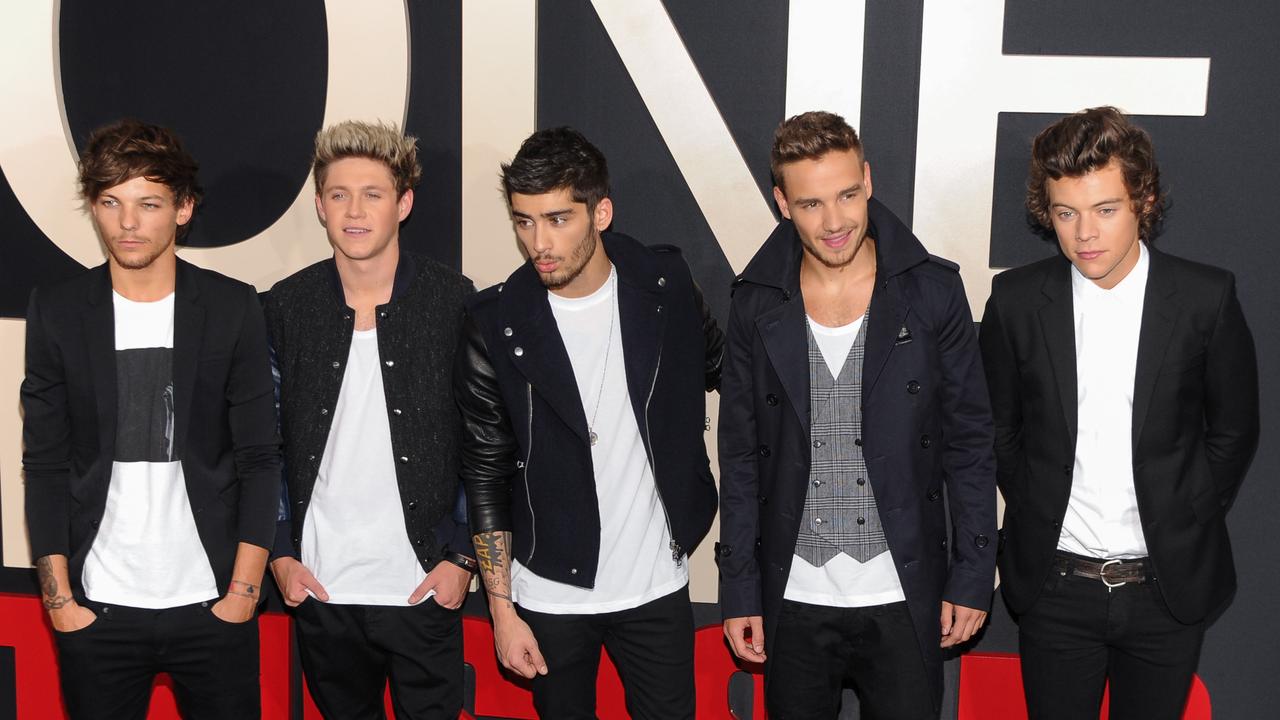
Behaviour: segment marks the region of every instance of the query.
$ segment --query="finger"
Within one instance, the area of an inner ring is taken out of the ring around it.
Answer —
[[[941,627],[941,634],[945,636],[949,635],[952,630],[955,613],[955,609],[952,603],[943,601],[941,605],[940,623]]]
[[[546,662],[541,653],[536,641],[532,641],[527,649],[528,656],[531,663],[536,669],[538,674],[545,675],[549,672]]]
[[[434,589],[434,586],[431,582],[430,576],[424,582],[417,587],[409,597],[408,602],[412,605],[416,605],[426,597],[429,590]],[[439,601],[438,592],[436,596],[438,603]]]
[[[308,575],[302,582],[303,587],[309,590],[318,599],[325,602],[329,601],[329,595],[322,585],[314,576]]]
[[[765,640],[763,624],[763,618],[759,616],[753,616],[747,621],[752,634],[751,648],[756,655],[762,658],[765,645]]]

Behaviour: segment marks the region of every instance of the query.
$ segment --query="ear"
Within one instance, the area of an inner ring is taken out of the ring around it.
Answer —
[[[315,194],[315,202],[317,214],[321,225],[327,227],[327,218],[320,193]]]
[[[177,208],[176,220],[176,224],[180,226],[187,224],[191,220],[194,210],[194,198],[188,198]]]
[[[773,188],[773,195],[776,203],[783,217],[789,220],[792,219],[789,210],[785,195],[781,188],[775,185]]]
[[[612,221],[613,213],[612,203],[610,198],[606,197],[600,200],[595,207],[592,220],[596,230],[602,232],[608,228]]]
[[[407,189],[401,196],[398,201],[398,210],[399,208],[398,218],[399,222],[403,222],[407,218],[411,211],[414,199],[414,193],[412,189]]]
[[[866,197],[871,198],[873,191],[871,170],[869,162],[864,161],[863,165],[864,175],[864,185],[866,192]]]

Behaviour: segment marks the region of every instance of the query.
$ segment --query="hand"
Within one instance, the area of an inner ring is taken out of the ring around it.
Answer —
[[[494,627],[495,646],[497,657],[504,667],[530,680],[537,675],[545,675],[549,672],[547,665],[540,651],[536,640],[529,626],[512,612],[505,620],[500,621],[495,618]]]
[[[96,614],[88,608],[81,606],[73,600],[57,609],[48,610],[52,626],[55,631],[67,633],[83,629],[97,620]]]
[[[953,604],[949,602],[943,601],[941,607],[941,623],[942,639],[940,644],[941,648],[949,648],[966,642],[980,629],[987,616],[987,612]]]
[[[252,619],[257,605],[257,599],[240,594],[228,593],[213,605],[211,610],[215,617],[227,623],[238,624],[246,622]]]
[[[441,561],[427,575],[409,597],[408,604],[415,605],[422,601],[430,590],[435,590],[434,601],[441,606],[450,610],[460,608],[467,595],[471,578],[470,572],[448,561]]]
[[[760,663],[765,662],[763,620],[762,616],[755,616],[739,617],[726,619],[723,624],[725,634],[729,641],[734,654],[739,658],[746,661]],[[751,640],[747,641],[748,630]]]
[[[329,597],[325,589],[308,569],[297,559],[290,557],[280,557],[271,563],[271,570],[285,603],[291,607],[295,607],[302,603],[310,594],[322,601],[327,602]]]

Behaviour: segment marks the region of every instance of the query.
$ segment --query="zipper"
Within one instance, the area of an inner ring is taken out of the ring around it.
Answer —
[[[528,453],[523,464],[526,499],[529,509],[531,521],[531,541],[530,552],[525,562],[526,566],[532,561],[536,546],[536,520],[529,487],[529,467],[532,455],[532,439],[533,422],[532,415],[533,411],[532,388],[531,383],[527,383],[528,413],[527,411],[528,423],[527,443]]]
[[[650,430],[649,417],[649,408],[656,385],[656,381],[660,370],[663,347],[660,343],[656,363],[650,389],[645,404],[645,428],[647,451],[655,486],[655,491],[658,495],[663,510],[665,522],[670,540],[669,545],[672,555],[672,559],[678,568],[682,565],[682,549],[675,540],[668,509],[657,480],[656,460],[652,450],[653,441]]]

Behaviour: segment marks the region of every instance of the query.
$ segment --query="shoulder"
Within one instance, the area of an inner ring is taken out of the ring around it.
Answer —
[[[496,310],[505,282],[501,282],[471,295],[466,299],[466,310],[474,315],[482,315]]]
[[[96,282],[106,281],[106,267],[101,265],[74,274],[70,277],[36,287],[31,294],[31,298],[43,309],[70,305],[84,302]]]
[[[327,257],[302,269],[275,283],[268,293],[268,302],[273,305],[278,305],[290,298],[303,294],[314,292],[314,288],[323,288],[325,283],[330,282],[328,265],[333,261]]]
[[[1053,256],[1015,268],[1005,270],[994,277],[992,285],[992,296],[1016,295],[1034,290],[1038,291],[1053,272],[1069,272],[1068,262],[1056,252]]]
[[[1175,277],[1179,285],[1191,289],[1200,289],[1219,293],[1229,286],[1234,285],[1235,279],[1234,273],[1226,269],[1154,250],[1151,251],[1152,263],[1151,272],[1168,272]]]
[[[257,292],[252,285],[216,271],[190,264],[186,264],[193,276],[197,279],[202,292],[211,292],[219,297],[244,297],[251,294],[256,298]]]
[[[472,281],[459,271],[425,255],[416,253],[402,252],[403,255],[411,259],[414,264],[417,282],[427,281],[438,289],[444,289],[457,292],[470,293],[474,291],[474,285]]]

